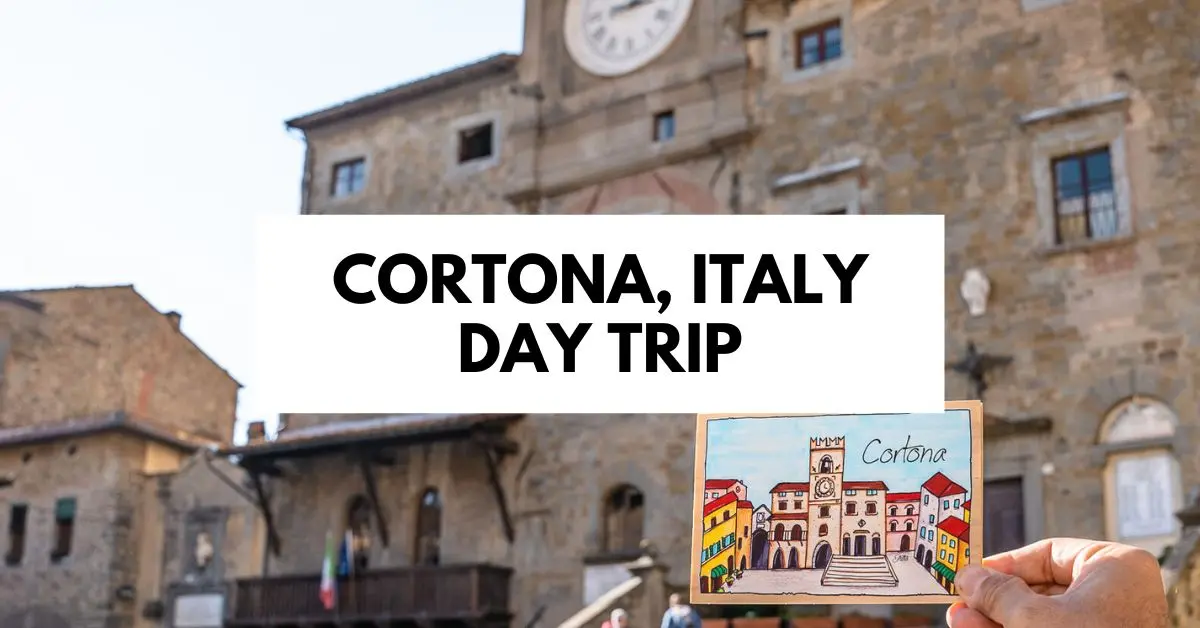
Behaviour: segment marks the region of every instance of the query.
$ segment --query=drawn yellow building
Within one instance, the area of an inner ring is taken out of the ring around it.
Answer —
[[[956,588],[954,582],[956,573],[965,563],[969,562],[969,524],[965,521],[954,516],[950,516],[939,523],[936,529],[937,534],[936,545],[936,557],[933,567],[934,574],[940,584],[951,594],[956,594]]]
[[[971,518],[971,500],[967,500],[963,505],[963,510],[964,512],[963,519],[965,523],[970,524]]]
[[[738,517],[739,503],[738,496],[732,492],[706,504],[703,510],[701,565],[699,577],[701,593],[707,593],[722,590],[726,576],[735,571],[737,556]],[[746,525],[749,526],[749,508],[747,511]]]
[[[754,508],[751,502],[746,500],[739,500],[737,503],[735,519],[736,534],[735,565],[739,571],[751,569],[751,548],[752,550],[751,535],[753,524],[753,514]]]

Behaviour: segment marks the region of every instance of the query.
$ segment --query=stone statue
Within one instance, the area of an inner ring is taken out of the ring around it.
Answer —
[[[990,281],[979,268],[970,268],[964,274],[963,280],[960,286],[960,293],[967,305],[969,314],[973,316],[979,316],[985,313],[990,292]]]
[[[211,537],[207,531],[202,531],[197,534],[195,544],[195,559],[197,567],[202,570],[206,568],[212,560],[215,551],[212,542]]]

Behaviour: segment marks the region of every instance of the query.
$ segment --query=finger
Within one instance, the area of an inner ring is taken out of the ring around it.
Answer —
[[[1002,628],[1000,625],[988,619],[978,612],[971,609],[960,602],[956,602],[947,610],[947,625],[951,628]]]
[[[1068,588],[1067,586],[1055,584],[1035,584],[1030,586],[1031,590],[1040,595],[1049,596],[1055,596],[1064,594]]]
[[[1070,538],[1056,538],[1039,541],[1018,549],[984,558],[983,565],[990,569],[1019,578],[1030,584],[1046,584],[1071,585],[1084,563],[1096,555],[1116,551],[1120,546],[1112,543]]]
[[[1047,625],[1045,616],[1050,601],[1056,599],[1038,595],[1020,578],[979,566],[968,565],[958,573],[956,580],[961,594],[969,608],[1003,626]]]

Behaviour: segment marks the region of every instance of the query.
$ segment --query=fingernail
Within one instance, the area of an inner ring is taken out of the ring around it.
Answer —
[[[963,594],[970,595],[979,585],[979,584],[987,575],[986,569],[982,567],[974,565],[967,565],[958,572],[955,577],[955,582]]]

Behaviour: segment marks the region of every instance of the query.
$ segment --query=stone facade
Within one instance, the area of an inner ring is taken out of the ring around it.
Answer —
[[[1,492],[6,530],[14,507],[27,507],[23,551],[18,560],[7,560],[0,568],[0,607],[8,614],[39,607],[53,611],[75,627],[109,628],[132,625],[138,609],[134,599],[126,599],[120,589],[138,590],[139,561],[143,552],[138,542],[145,534],[154,534],[161,523],[141,518],[141,496],[149,483],[147,473],[170,464],[176,452],[128,435],[111,433],[58,440],[0,449],[0,468],[14,476],[14,484]],[[56,560],[51,558],[56,536],[56,503],[65,497],[75,499],[75,514],[69,555]],[[13,537],[8,533],[4,545],[6,555],[14,552]]]
[[[0,470],[0,520],[6,532],[0,569],[0,626],[57,625],[74,628],[129,628],[140,623],[147,602],[160,598],[163,518],[155,507],[158,478],[178,471],[188,452],[230,439],[239,385],[179,331],[177,314],[160,314],[130,286],[0,293]]]
[[[0,303],[0,427],[24,426],[121,411],[222,442],[232,438],[239,384],[180,331],[178,313],[160,313],[129,285],[95,288],[74,288],[1,293]]]
[[[908,3],[877,0],[715,0],[698,3],[684,36],[658,61],[628,76],[601,80],[574,68],[562,47],[561,2],[527,2],[525,51],[512,67],[496,61],[475,80],[456,69],[445,90],[400,88],[339,107],[334,122],[318,113],[292,122],[308,137],[305,213],[850,213],[937,213],[946,215],[947,360],[957,360],[971,341],[984,352],[1010,354],[1012,364],[990,374],[985,406],[994,419],[985,446],[990,498],[978,516],[997,521],[993,548],[1056,534],[1117,539],[1122,529],[1114,489],[1117,455],[1136,449],[1169,451],[1174,458],[1168,507],[1179,508],[1184,489],[1200,483],[1195,362],[1200,330],[1193,321],[1200,290],[1193,278],[1200,264],[1200,159],[1196,38],[1200,15],[1171,0],[1101,0]],[[687,415],[627,416],[530,416],[512,430],[523,451],[505,467],[518,532],[511,548],[485,518],[470,550],[480,557],[508,560],[516,569],[517,626],[546,603],[545,625],[554,625],[583,606],[588,570],[603,554],[605,495],[614,487],[632,483],[645,497],[644,536],[658,546],[672,586],[686,585],[694,419]],[[1083,243],[1058,243],[1051,160],[1104,146],[1111,156],[1114,229]],[[1172,437],[1114,444],[1104,441],[1116,409],[1129,400],[1161,402],[1175,417]],[[465,173],[449,162],[458,121],[498,120],[497,155],[478,171]],[[822,67],[795,69],[795,32],[840,19],[844,55]],[[369,163],[365,189],[349,199],[330,198],[333,165],[354,157]],[[972,316],[957,294],[965,272],[980,268],[992,286],[984,312]],[[673,109],[678,133],[669,143],[651,140],[651,117]],[[312,469],[334,502],[349,496],[353,475],[338,479]],[[456,460],[450,471],[458,496],[480,476]],[[947,371],[947,397],[971,397],[966,379]],[[331,417],[290,417],[289,424],[310,425]],[[289,558],[314,571],[317,557]]]

